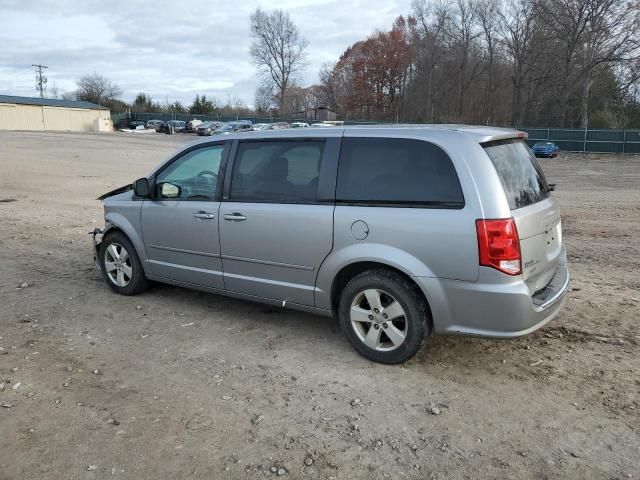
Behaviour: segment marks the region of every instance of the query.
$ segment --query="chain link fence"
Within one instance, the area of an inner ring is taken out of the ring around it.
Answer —
[[[625,153],[640,154],[640,130],[634,129],[569,129],[547,128],[519,128],[519,130],[527,132],[529,136],[528,143],[532,145],[538,142],[550,141],[558,145],[561,150],[576,152],[611,153]]]
[[[640,154],[640,129],[571,129],[549,128],[532,128],[522,127],[518,129],[529,134],[528,143],[532,146],[538,142],[550,141],[559,146],[560,150],[575,152],[610,153]],[[242,120],[248,120],[253,123],[298,122],[313,123],[317,122],[303,117],[281,116],[260,117],[256,116],[202,115],[192,115],[188,113],[139,113],[111,115],[115,125],[120,120],[125,119],[142,121],[155,120],[179,120],[188,121],[194,119],[205,121],[219,121],[226,122]],[[383,122],[350,120],[345,120],[343,125],[374,125]]]

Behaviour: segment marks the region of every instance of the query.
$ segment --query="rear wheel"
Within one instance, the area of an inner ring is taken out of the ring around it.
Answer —
[[[143,269],[134,247],[126,236],[120,232],[114,232],[107,235],[103,240],[100,246],[100,264],[103,275],[108,285],[116,292],[123,295],[132,295],[143,292],[148,286],[148,281],[145,276]]]
[[[401,275],[387,270],[373,270],[361,273],[352,279],[343,290],[338,307],[338,315],[342,328],[351,344],[360,354],[373,361],[389,364],[401,363],[413,357],[419,350],[430,333],[431,321],[426,303],[415,285]]]

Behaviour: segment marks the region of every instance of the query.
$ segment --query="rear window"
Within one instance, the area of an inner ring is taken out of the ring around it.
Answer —
[[[491,160],[501,180],[511,210],[524,207],[538,202],[550,196],[547,183],[541,168],[535,156],[524,142],[520,140],[511,140],[487,144],[483,147]]]
[[[455,169],[448,155],[440,148],[433,144],[423,141],[407,139],[367,138],[344,138],[342,143],[337,184],[336,200],[348,203],[363,203],[378,206],[390,205],[427,206],[438,208],[461,208],[465,205],[462,189]]]

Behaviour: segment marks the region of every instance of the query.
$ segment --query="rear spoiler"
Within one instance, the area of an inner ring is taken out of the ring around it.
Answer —
[[[515,141],[520,140],[526,141],[528,137],[528,133],[521,131],[516,131],[510,132],[504,134],[494,135],[484,139],[479,143],[483,147],[504,143],[507,143]]]

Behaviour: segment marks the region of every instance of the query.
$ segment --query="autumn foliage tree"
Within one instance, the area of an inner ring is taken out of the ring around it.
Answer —
[[[407,23],[403,17],[398,17],[390,32],[380,32],[365,40],[357,43],[346,50],[335,65],[326,82],[336,87],[332,95],[336,107],[343,115],[360,117],[364,119],[371,118],[396,120],[398,116],[402,100],[409,61],[409,44],[407,40]],[[324,88],[330,88],[328,84]]]

